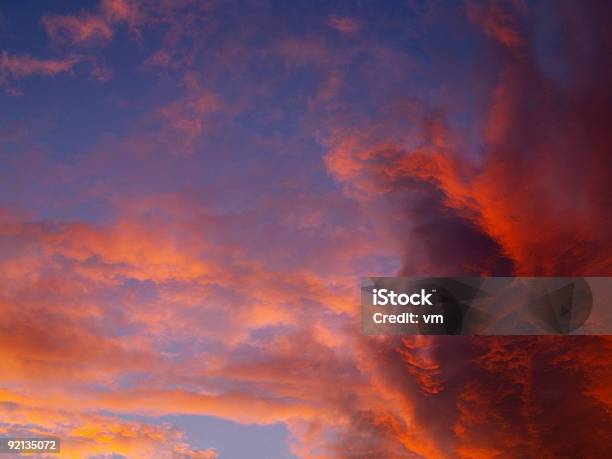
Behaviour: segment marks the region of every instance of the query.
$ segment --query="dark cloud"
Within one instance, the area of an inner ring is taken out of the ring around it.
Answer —
[[[468,5],[466,17],[486,36],[480,65],[487,102],[482,115],[480,149],[466,154],[445,124],[444,106],[436,110],[438,122],[430,123],[432,110],[424,104],[413,105],[416,111],[389,130],[388,120],[347,140],[336,141],[326,161],[331,172],[366,205],[387,209],[387,221],[400,230],[394,234],[404,246],[402,275],[611,275],[612,210],[609,179],[612,166],[610,121],[612,117],[612,82],[610,14],[604,2],[545,4],[560,33],[554,36],[556,66],[540,55],[533,38],[550,32],[550,25],[528,7],[514,9],[508,4],[497,2],[484,5]],[[604,457],[611,442],[610,395],[601,385],[610,383],[610,340],[605,337],[437,337],[414,343],[404,340],[371,340],[363,344],[363,361],[377,362],[370,367],[374,380],[383,382],[396,404],[406,403],[402,412],[411,414],[412,423],[396,428],[386,444],[400,445],[408,433],[427,431],[436,438],[437,452],[428,451],[424,457],[590,457]],[[361,424],[351,433],[359,439],[368,428]],[[420,116],[425,129],[409,130]],[[381,426],[371,419],[368,430],[375,433]],[[401,142],[401,125],[410,140]],[[436,388],[423,397],[428,387]]]

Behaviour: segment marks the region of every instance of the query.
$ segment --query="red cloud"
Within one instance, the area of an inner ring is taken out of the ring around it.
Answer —
[[[416,224],[411,231],[419,232],[419,222],[428,230],[431,246],[453,244],[447,258],[469,246],[477,247],[476,235],[489,253],[463,261],[478,264],[484,257],[507,258],[513,261],[515,273],[537,275],[605,274],[612,269],[609,253],[612,248],[606,234],[612,232],[609,210],[607,171],[612,169],[612,164],[607,149],[612,140],[604,121],[612,117],[612,105],[594,95],[605,94],[608,80],[578,73],[571,88],[558,84],[539,70],[534,57],[522,55],[503,60],[498,82],[492,91],[483,130],[484,155],[471,159],[456,147],[452,132],[443,128],[446,120],[438,114],[435,123],[419,121],[419,116],[429,120],[432,115],[427,107],[415,106],[410,116],[424,127],[387,137],[380,124],[369,130],[352,131],[332,141],[332,147],[326,159],[329,170],[349,188],[364,196],[405,194],[415,209],[419,209],[421,218],[415,213],[406,219]],[[602,75],[609,75],[609,63],[604,59],[592,64],[602,68]],[[439,228],[454,228],[456,239],[448,238],[446,231],[436,232]],[[427,220],[435,210],[437,223],[430,228]],[[465,272],[468,266],[456,266],[456,270]],[[467,238],[462,244],[457,237],[462,234]],[[568,55],[579,50],[570,48]]]

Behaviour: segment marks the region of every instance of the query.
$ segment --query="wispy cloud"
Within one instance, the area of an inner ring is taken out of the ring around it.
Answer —
[[[0,85],[4,86],[7,93],[13,95],[19,95],[20,91],[15,83],[22,79],[38,75],[53,76],[72,73],[74,67],[84,60],[82,56],[72,54],[68,57],[56,59],[40,59],[26,55],[15,55],[11,56],[7,51],[2,51],[0,58]]]
[[[352,35],[357,33],[361,30],[363,26],[363,22],[355,18],[335,16],[331,16],[328,21],[329,25],[341,33],[347,35]]]
[[[28,55],[18,55],[10,56],[7,51],[2,51],[0,59],[0,79],[4,81],[11,79],[17,79],[37,75],[46,75],[53,76],[58,74],[71,72],[74,66],[78,63],[82,61],[82,56],[74,55],[61,59],[40,59],[32,57]]]
[[[102,0],[96,13],[83,12],[76,15],[48,15],[42,18],[42,22],[50,38],[57,41],[75,45],[83,45],[102,44],[110,41],[114,37],[116,25],[125,24],[134,27],[139,19],[139,2],[128,0]]]

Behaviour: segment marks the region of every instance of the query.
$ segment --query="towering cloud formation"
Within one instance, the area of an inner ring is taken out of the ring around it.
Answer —
[[[495,3],[468,6],[468,17],[491,39],[482,63],[494,77],[482,125],[482,143],[472,155],[458,148],[444,118],[419,105],[411,108],[409,121],[420,118],[423,127],[406,138],[385,136],[387,122],[367,133],[335,140],[326,160],[330,172],[369,205],[387,201],[397,217],[388,219],[403,228],[407,243],[403,274],[563,275],[610,275],[612,271],[612,224],[610,182],[612,136],[607,126],[612,118],[612,60],[607,50],[612,46],[609,11],[603,2],[588,4],[567,3],[552,13],[559,29],[565,31],[553,56],[544,56],[535,39],[548,32],[537,27],[552,27]],[[384,380],[398,400],[412,400],[416,420],[405,425],[393,437],[396,444],[415,431],[435,432],[438,450],[423,454],[427,457],[489,458],[494,457],[604,457],[611,442],[610,391],[604,387],[612,380],[610,365],[612,341],[606,337],[546,338],[437,338],[427,342],[428,364],[413,361],[422,348],[404,340],[384,343],[385,359],[381,359],[380,343],[368,343],[365,361],[378,362],[374,379]],[[430,395],[420,397],[409,384],[417,372],[418,390]],[[354,428],[354,435],[361,439],[362,426]],[[401,453],[389,453],[386,457],[403,457]],[[422,455],[411,443],[407,448]],[[571,427],[578,418],[580,426]]]
[[[452,137],[462,133],[449,133],[443,116],[421,106],[412,107],[407,123],[418,121],[423,127],[403,142],[387,137],[377,129],[357,138],[341,139],[326,158],[329,171],[350,187],[355,187],[354,181],[365,182],[358,186],[367,194],[387,194],[399,213],[404,205],[408,232],[428,248],[427,256],[436,264],[433,272],[440,273],[439,269],[457,273],[552,275],[604,275],[612,272],[612,242],[608,236],[611,232],[609,178],[612,162],[609,150],[612,139],[607,124],[612,115],[612,102],[607,89],[612,81],[610,54],[600,52],[612,44],[604,6],[597,4],[582,7],[566,5],[553,13],[559,28],[570,32],[560,37],[553,64],[538,49],[533,37],[544,32],[534,28],[520,32],[513,14],[494,2],[488,6],[469,6],[468,15],[492,40],[481,63],[496,80],[487,87],[489,101],[482,123],[482,142],[477,153],[467,154],[454,144]],[[405,273],[423,268],[409,261],[417,254],[408,249]],[[435,108],[443,114],[444,107]]]

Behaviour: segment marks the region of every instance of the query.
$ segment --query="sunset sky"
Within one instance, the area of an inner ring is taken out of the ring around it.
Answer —
[[[62,458],[151,459],[603,458],[612,448],[612,339],[608,337],[363,337],[359,329],[359,279],[366,276],[443,275],[612,276],[612,9],[607,1],[464,1],[433,0],[304,2],[188,0],[16,1],[0,2],[0,436],[53,435],[62,438]]]

